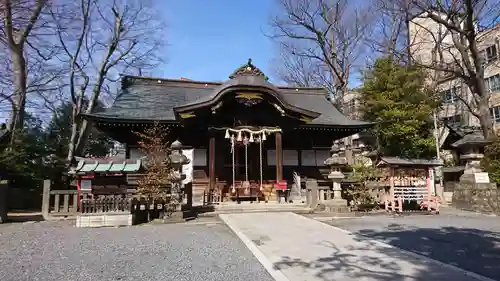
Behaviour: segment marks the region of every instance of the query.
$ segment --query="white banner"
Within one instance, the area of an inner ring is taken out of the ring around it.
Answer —
[[[327,150],[316,150],[315,152],[316,166],[322,167],[320,166],[325,166],[324,161],[330,157],[330,152]]]
[[[182,183],[185,184],[192,182],[193,178],[193,162],[194,150],[192,149],[184,149],[186,150],[182,150],[182,152],[190,161],[190,163],[182,166],[182,174],[186,175],[186,177],[183,181]]]
[[[324,161],[330,156],[330,152],[327,150],[302,150],[301,153],[301,165],[304,166],[314,166],[318,167],[325,166]]]
[[[316,162],[315,151],[313,150],[302,150],[301,153],[301,165],[304,166],[316,166]]]
[[[194,149],[194,151],[193,158],[194,156],[193,162],[193,166],[207,166],[207,150],[205,149]]]
[[[298,154],[297,150],[283,150],[283,166],[298,166],[299,164],[298,158]]]
[[[276,150],[267,150],[267,165],[270,166],[276,166]]]

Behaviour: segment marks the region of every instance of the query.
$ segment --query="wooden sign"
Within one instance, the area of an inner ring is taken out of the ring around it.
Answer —
[[[482,172],[478,173],[474,173],[475,184],[476,183],[490,183],[489,177],[488,173]]]

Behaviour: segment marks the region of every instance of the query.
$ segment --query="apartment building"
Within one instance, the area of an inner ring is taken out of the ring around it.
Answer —
[[[410,49],[414,58],[424,65],[432,65],[436,60],[433,59],[433,51],[437,45],[440,50],[444,61],[447,67],[460,67],[461,63],[460,56],[453,42],[452,37],[445,27],[431,19],[422,17],[415,17],[409,23]],[[479,122],[477,118],[471,114],[464,101],[470,103],[473,97],[469,89],[462,81],[449,73],[433,71],[429,82],[439,90],[442,95],[443,101],[443,105],[438,114],[441,124],[447,124],[459,126],[479,126]],[[485,69],[485,80],[487,88],[491,91],[492,95],[490,101],[491,115],[494,122],[500,124],[500,63],[499,52],[500,26],[479,32],[478,43],[483,62]]]
[[[364,144],[363,134],[354,134],[354,135],[335,141],[336,144],[338,144],[341,150],[347,150],[347,154],[352,153],[352,157],[348,157],[348,160],[354,161],[354,156],[368,151],[369,148]],[[338,106],[342,109],[342,113],[350,118],[354,120],[358,120],[362,117],[359,111],[360,103],[359,98],[360,94],[353,90],[351,90],[343,95],[342,104]]]
[[[441,92],[443,104],[437,115],[440,129],[440,140],[441,146],[448,133],[443,124],[454,126],[479,126],[479,120],[472,115],[463,101],[471,102],[473,97],[469,89],[462,80],[456,78],[448,73],[436,71],[431,71],[429,82]],[[410,42],[410,48],[413,58],[425,65],[432,65],[433,61],[432,53],[435,46],[439,43],[444,62],[450,67],[460,67],[460,56],[453,43],[452,37],[443,26],[430,19],[422,17],[415,17],[408,23]],[[500,127],[500,26],[483,31],[478,35],[481,55],[484,61],[486,86],[491,91],[492,95],[490,100],[491,116],[496,125]],[[359,93],[350,90],[344,97],[341,106],[343,113],[353,119],[359,118]],[[363,135],[358,134],[336,141],[342,149],[351,148],[355,154],[366,152],[368,148],[363,142]]]

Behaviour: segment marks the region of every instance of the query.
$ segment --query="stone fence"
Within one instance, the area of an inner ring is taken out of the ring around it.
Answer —
[[[51,190],[51,180],[44,180],[43,184],[42,203],[42,215],[45,220],[49,220],[65,218],[76,218],[78,210],[78,190]]]
[[[466,210],[484,213],[493,213],[500,214],[500,192],[494,183],[487,184],[467,183],[461,182],[455,186],[453,193],[452,206],[456,208]]]

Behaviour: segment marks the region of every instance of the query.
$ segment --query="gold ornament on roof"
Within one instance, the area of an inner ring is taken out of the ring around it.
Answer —
[[[247,64],[244,65],[235,70],[228,78],[232,79],[238,76],[248,75],[255,76],[259,76],[264,77],[268,81],[268,77],[258,68],[254,65],[252,64],[252,60],[253,59],[249,58]]]

